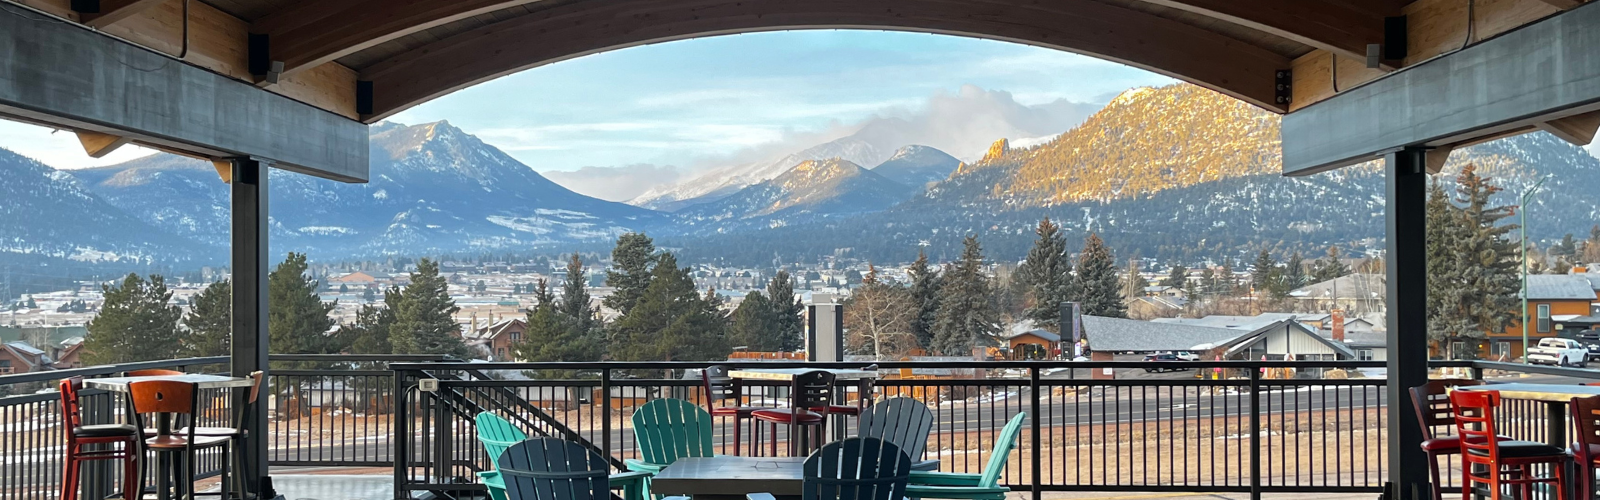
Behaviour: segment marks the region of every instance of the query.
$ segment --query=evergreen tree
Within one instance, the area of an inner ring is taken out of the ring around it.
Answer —
[[[1119,293],[1119,280],[1114,258],[1110,250],[1096,233],[1090,233],[1086,238],[1075,268],[1077,297],[1081,305],[1082,314],[1118,318],[1127,318],[1127,306]]]
[[[1337,246],[1330,246],[1325,257],[1316,261],[1312,267],[1311,279],[1316,282],[1323,282],[1347,275],[1351,273],[1350,268],[1340,260],[1340,252]]]
[[[645,292],[653,275],[652,271],[657,259],[653,241],[643,233],[628,233],[619,237],[612,253],[612,269],[606,271],[606,283],[615,290],[602,301],[604,305],[624,315],[631,311]]]
[[[1479,334],[1470,338],[1478,342],[1489,331],[1501,331],[1516,322],[1520,288],[1518,244],[1506,236],[1518,225],[1498,223],[1512,215],[1513,206],[1490,206],[1492,196],[1502,189],[1492,184],[1491,179],[1477,175],[1475,166],[1468,164],[1457,178],[1455,203],[1459,206],[1464,239],[1455,242],[1452,248],[1456,257],[1464,267],[1458,277],[1463,288],[1463,312],[1477,324]]]
[[[744,346],[750,351],[761,352],[775,352],[781,349],[780,339],[772,333],[778,330],[772,311],[771,301],[760,291],[752,291],[747,294],[732,315],[729,333],[729,340],[733,346]]]
[[[940,291],[942,282],[937,271],[930,267],[926,253],[920,250],[917,258],[907,270],[912,281],[910,286],[911,304],[917,312],[910,320],[910,329],[919,347],[930,350],[933,337],[933,326],[936,322]]]
[[[385,294],[385,304],[381,306],[370,304],[364,304],[358,309],[355,322],[340,326],[340,336],[345,338],[353,354],[390,354],[394,352],[390,340],[390,331],[395,321],[395,312],[400,296],[400,289],[391,287]]]
[[[148,280],[136,274],[128,274],[120,284],[102,285],[104,300],[99,312],[87,325],[82,361],[87,366],[170,359],[182,354],[173,348],[181,345],[178,324],[182,314],[181,308],[170,304],[172,294],[166,287],[162,275],[151,275]]]
[[[1197,289],[1198,293],[1205,295],[1213,295],[1217,293],[1219,286],[1217,275],[1215,271],[1210,267],[1203,268],[1199,277],[1199,285]],[[1193,301],[1193,296],[1189,298]]]
[[[465,358],[469,354],[460,337],[459,327],[452,315],[460,310],[449,296],[447,280],[439,274],[438,263],[423,257],[417,263],[417,271],[410,273],[410,283],[402,290],[395,313],[396,319],[390,333],[392,347],[396,354],[447,354]]]
[[[1037,238],[1024,263],[1017,271],[1019,280],[1027,289],[1025,317],[1033,320],[1036,326],[1047,329],[1059,329],[1060,304],[1069,300],[1073,278],[1068,260],[1066,243],[1059,226],[1052,223],[1048,217],[1040,221],[1036,229]]]
[[[613,332],[611,346],[613,358],[626,361],[663,360],[693,361],[725,358],[727,353],[725,317],[713,310],[715,305],[697,293],[689,268],[677,268],[677,260],[671,253],[662,253],[657,260],[645,292],[629,312],[618,317],[612,326]]]
[[[1168,276],[1158,283],[1159,285],[1177,288],[1183,288],[1187,280],[1188,270],[1183,264],[1175,263],[1171,265]]]
[[[992,345],[1000,327],[998,311],[994,306],[988,278],[983,273],[981,248],[975,236],[968,235],[963,241],[964,249],[960,261],[946,270],[939,298],[940,304],[936,318],[932,350],[940,355],[953,356],[967,356],[978,345]]]
[[[1550,248],[1548,252],[1551,256],[1558,257],[1574,257],[1577,253],[1577,246],[1573,233],[1566,233],[1561,241]]]
[[[591,303],[591,297],[587,289],[587,277],[580,255],[574,251],[569,260],[566,270],[567,278],[562,288],[562,296],[559,307],[562,314],[572,319],[576,330],[586,335],[597,328],[596,314]]]
[[[365,287],[363,291],[362,298],[363,302],[370,303],[376,300],[376,295],[372,287]]]
[[[1227,297],[1233,297],[1237,292],[1237,284],[1235,280],[1234,271],[1231,258],[1225,258],[1216,276],[1216,284],[1213,291],[1216,295]]]
[[[529,310],[527,318],[527,332],[524,338],[512,347],[517,361],[534,362],[573,361],[599,361],[604,347],[597,336],[575,317],[565,314],[544,280],[539,280],[534,287],[535,307]],[[561,378],[573,376],[572,371],[546,371],[538,374],[541,378]]]
[[[183,318],[184,327],[189,331],[185,344],[186,355],[196,357],[225,356],[231,353],[230,343],[232,331],[231,316],[231,281],[223,280],[211,284],[193,296],[190,309]]]
[[[804,345],[804,306],[794,292],[794,284],[788,271],[779,270],[768,284],[767,297],[770,303],[772,323],[776,328],[773,333],[777,336],[779,349],[785,352],[793,352],[802,349]]]
[[[284,261],[274,268],[268,275],[268,321],[270,352],[277,354],[324,354],[337,353],[343,348],[329,334],[336,322],[328,315],[336,307],[336,303],[323,303],[317,293],[320,286],[318,280],[308,277],[306,255],[290,252]],[[297,362],[274,365],[286,368],[308,368],[312,366]]]
[[[1284,281],[1281,286],[1287,291],[1291,291],[1297,289],[1306,285],[1306,274],[1303,259],[1298,251],[1294,251],[1285,265],[1283,276]]]
[[[1258,298],[1265,296],[1274,286],[1273,272],[1278,268],[1278,263],[1264,248],[1258,255],[1251,270],[1251,284],[1254,296]]]

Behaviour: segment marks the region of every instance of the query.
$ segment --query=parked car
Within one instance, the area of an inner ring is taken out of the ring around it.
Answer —
[[[1546,338],[1540,340],[1536,347],[1532,348],[1527,355],[1527,359],[1530,363],[1565,366],[1586,366],[1590,351],[1576,340],[1561,338]]]
[[[1152,354],[1144,356],[1144,361],[1152,363],[1175,362],[1187,361],[1176,354],[1170,353],[1162,353],[1160,354]],[[1185,367],[1172,367],[1150,366],[1145,368],[1146,372],[1152,373],[1170,371],[1185,371],[1189,369]]]
[[[1590,329],[1576,332],[1575,339],[1588,350],[1588,360],[1600,360],[1600,329]]]

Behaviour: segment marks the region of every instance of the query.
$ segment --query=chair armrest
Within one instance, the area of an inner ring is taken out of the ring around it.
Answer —
[[[919,471],[914,470],[910,473],[909,484],[935,486],[953,486],[974,487],[980,484],[982,480],[981,475],[975,474],[935,472]]]
[[[624,461],[628,470],[632,471],[654,473],[658,473],[668,465],[666,464],[657,464],[637,459],[627,459]]]
[[[747,500],[776,500],[776,497],[770,493],[750,493],[746,495]]]
[[[912,468],[913,473],[918,472],[936,472],[941,464],[940,459],[930,459],[928,460],[922,460],[913,463]]]

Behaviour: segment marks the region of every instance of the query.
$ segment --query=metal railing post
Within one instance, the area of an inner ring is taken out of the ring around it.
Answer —
[[[452,460],[453,456],[450,439],[453,407],[455,403],[454,398],[450,398],[450,393],[454,389],[447,390],[442,388],[437,392],[433,392],[431,400],[434,413],[434,444],[433,448],[434,458],[434,468],[431,478],[433,484],[440,484],[448,480],[453,469]],[[435,372],[434,377],[439,376]]]
[[[408,487],[408,475],[410,462],[409,447],[410,432],[409,428],[410,410],[405,371],[393,370],[394,375],[393,410],[391,421],[392,436],[390,440],[394,474],[394,499],[405,500],[410,498]]]
[[[1260,500],[1262,496],[1261,436],[1261,368],[1249,369],[1250,405],[1250,442],[1251,446],[1250,455],[1251,464],[1250,468],[1251,472],[1250,495],[1252,500]]]
[[[611,391],[611,370],[608,368],[603,368],[601,374],[602,408],[602,452],[606,457],[611,457],[612,443],[611,432],[612,428],[611,419],[611,406],[612,402]]]
[[[1030,377],[1030,391],[1032,395],[1030,404],[1031,450],[1031,488],[1032,500],[1042,500],[1041,434],[1041,397],[1040,393],[1041,387],[1039,370],[1037,366],[1029,367]]]

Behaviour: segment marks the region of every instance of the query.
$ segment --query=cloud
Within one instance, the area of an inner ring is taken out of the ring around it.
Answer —
[[[682,171],[674,166],[658,166],[650,164],[634,164],[625,166],[611,167],[599,167],[591,166],[569,171],[545,171],[540,173],[549,179],[571,190],[589,196],[611,201],[625,201],[636,197],[653,186],[665,183],[672,183],[681,180]]]
[[[0,120],[0,145],[14,152],[58,169],[76,169],[111,165],[158,153],[154,150],[132,145],[126,145],[101,158],[92,158],[85,153],[73,132],[64,130],[60,131],[19,122]]]

